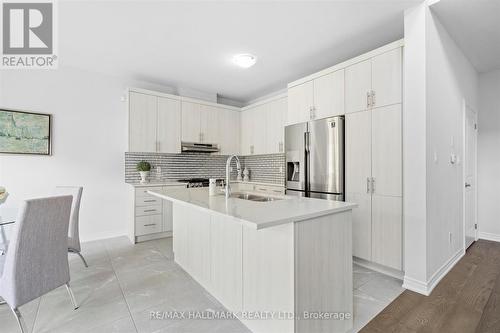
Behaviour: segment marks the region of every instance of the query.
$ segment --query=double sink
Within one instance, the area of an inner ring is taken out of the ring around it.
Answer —
[[[282,198],[277,197],[267,196],[250,193],[238,192],[233,192],[235,193],[231,193],[230,198],[234,198],[252,201],[259,202],[268,202],[282,200]]]

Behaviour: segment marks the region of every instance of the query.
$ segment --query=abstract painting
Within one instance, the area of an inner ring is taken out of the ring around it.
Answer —
[[[50,155],[51,151],[51,115],[45,114],[8,110],[0,109],[0,153],[27,154]]]

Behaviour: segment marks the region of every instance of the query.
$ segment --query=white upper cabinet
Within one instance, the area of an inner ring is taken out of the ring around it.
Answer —
[[[158,125],[157,130],[157,138],[158,144],[157,151],[163,153],[178,153],[181,149],[181,144],[180,140],[181,134],[181,107],[180,102],[181,101],[162,97],[158,97],[157,102],[158,111],[157,116]]]
[[[346,113],[356,112],[379,107],[400,103],[402,102],[402,52],[400,47],[394,49],[346,68],[345,79]]]
[[[380,107],[400,103],[402,102],[402,48],[397,48],[395,49],[377,56],[372,59],[372,79],[373,101],[373,107]]]
[[[286,120],[287,125],[299,123],[308,121],[311,119],[311,115],[313,111],[314,97],[314,90],[313,81],[309,81],[302,84],[292,87],[288,89],[288,108]]]
[[[286,115],[287,107],[287,99],[288,98],[285,97],[272,101],[268,104],[268,108],[266,116],[266,153],[284,153],[284,119]]]
[[[320,119],[344,114],[344,70],[341,70],[325,75],[313,81],[314,89],[314,106],[312,115],[314,119]]]
[[[219,137],[219,119],[221,115],[220,109],[217,107],[205,105],[200,105],[200,124],[201,142],[217,144],[221,144]]]
[[[157,131],[157,97],[150,95],[140,93],[130,92],[129,97],[129,151],[134,152],[156,152],[157,146],[156,129]]]
[[[286,119],[287,125],[344,114],[344,75],[345,71],[343,69],[322,76],[320,77],[292,87],[288,89],[288,109]]]
[[[240,150],[240,119],[241,115],[239,111],[227,109],[219,108],[219,126],[220,130],[219,132],[220,154],[223,155],[228,155],[239,154]]]
[[[189,142],[201,142],[201,133],[200,104],[184,101],[182,101],[182,141]]]
[[[287,107],[287,97],[283,96],[258,105],[252,106],[243,110],[241,114],[241,154],[246,155],[263,154],[282,153],[284,150],[284,126]]]
[[[372,68],[371,59],[353,65],[346,68],[345,73],[345,112],[348,113],[356,112],[366,110],[371,107],[370,103],[371,97],[370,97],[372,85],[371,82],[371,66]]]
[[[129,151],[134,152],[152,152],[175,153],[180,152],[180,123],[181,119],[180,106],[180,100],[173,98],[159,97],[153,95],[130,91],[129,96]]]
[[[241,146],[240,151],[242,155],[249,155],[253,153],[252,145],[253,139],[253,122],[254,118],[251,109],[248,109],[241,112],[241,126],[240,124],[241,129],[240,142]]]

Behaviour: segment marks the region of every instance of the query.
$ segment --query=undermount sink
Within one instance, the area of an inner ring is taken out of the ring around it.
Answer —
[[[265,202],[281,200],[283,199],[276,197],[263,196],[249,193],[238,192],[235,192],[230,195],[231,198],[236,198],[246,200],[261,202]]]

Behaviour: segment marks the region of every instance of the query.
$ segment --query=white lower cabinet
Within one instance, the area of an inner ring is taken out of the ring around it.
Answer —
[[[134,188],[134,226],[131,230],[130,239],[134,242],[138,242],[146,240],[171,236],[173,227],[172,218],[172,204],[157,197],[152,196],[147,193],[150,190],[160,190],[167,187],[151,185],[153,186],[143,186]],[[174,185],[174,187],[185,187],[185,185]],[[170,188],[173,186],[167,186]]]

